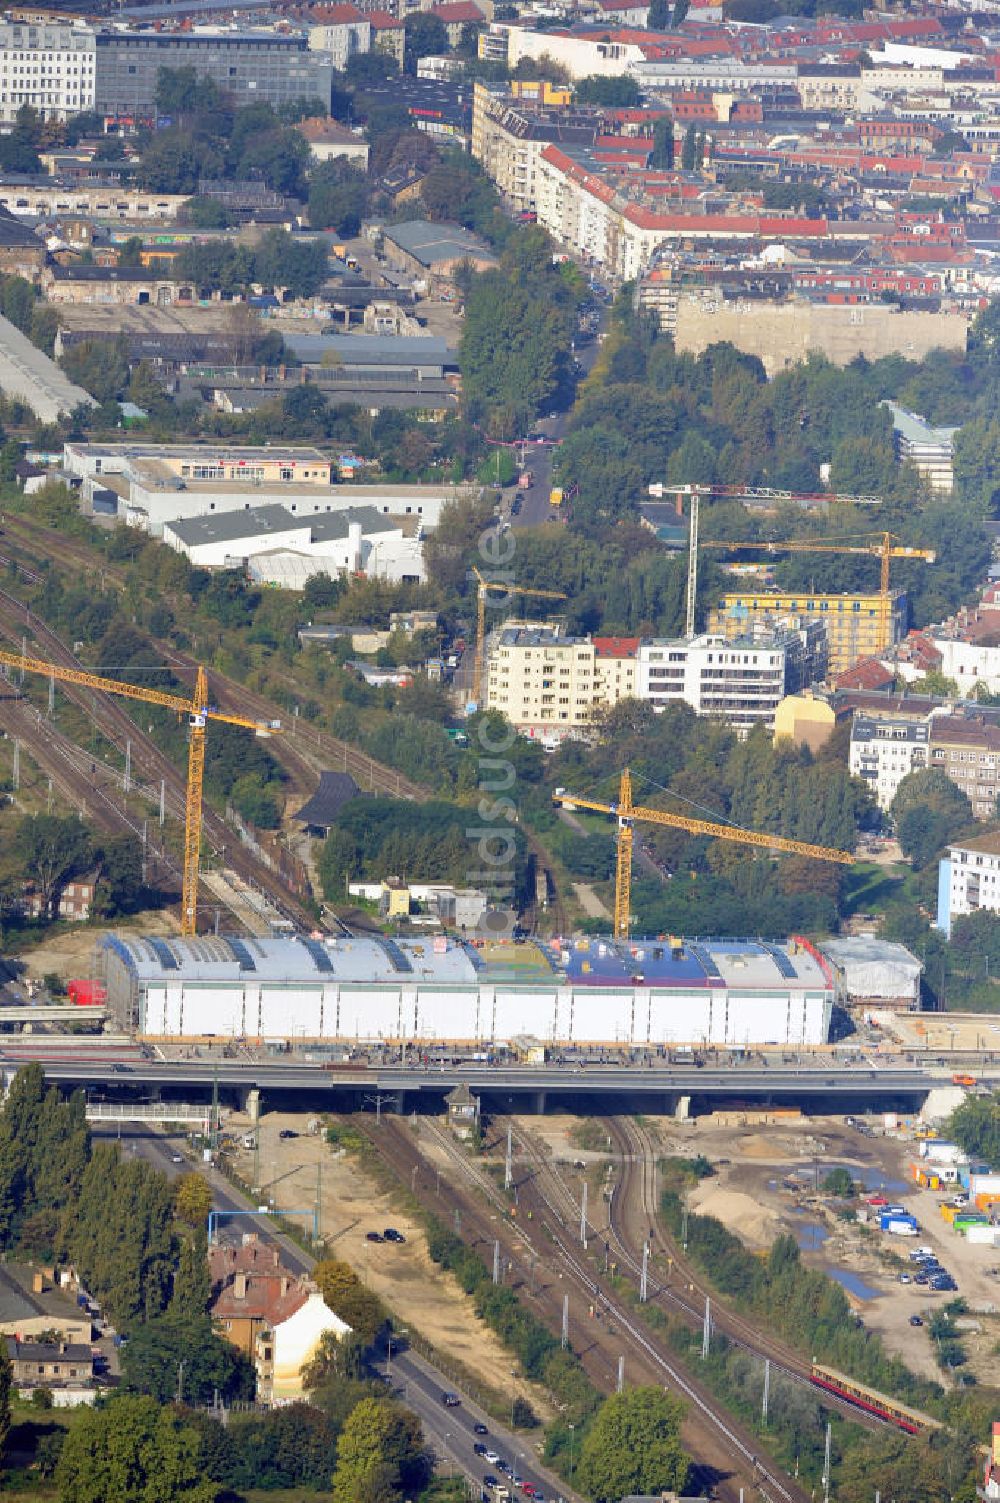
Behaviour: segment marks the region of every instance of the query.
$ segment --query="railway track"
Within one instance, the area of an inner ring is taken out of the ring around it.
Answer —
[[[591,1315],[571,1314],[571,1340],[589,1373],[605,1391],[624,1345],[627,1349],[632,1380],[664,1385],[687,1403],[685,1425],[688,1444],[697,1457],[715,1467],[719,1497],[736,1499],[745,1488],[769,1503],[807,1503],[808,1494],[760,1454],[752,1436],[728,1416],[718,1401],[665,1352],[653,1334],[646,1331],[605,1287],[573,1245],[571,1227],[580,1217],[569,1190],[557,1177],[550,1183],[543,1157],[514,1124],[513,1133],[529,1163],[530,1174],[518,1184],[519,1217],[510,1219],[510,1192],[505,1192],[440,1127],[424,1122],[423,1127],[453,1169],[455,1186],[464,1183],[492,1208],[475,1226],[482,1242],[500,1241],[512,1263],[528,1261],[533,1289],[538,1266],[551,1264],[557,1277],[539,1286],[537,1296],[551,1327],[561,1320],[563,1294],[574,1288]],[[407,1147],[420,1163],[420,1148],[410,1138]]]
[[[145,777],[155,786],[163,783],[167,809],[182,820],[186,797],[186,777],[163,752],[149,732],[143,730],[113,696],[79,685],[63,684],[60,689],[86,713],[98,730],[124,755],[127,744],[131,744],[132,764],[137,774]],[[241,844],[238,834],[229,828],[224,819],[206,804],[203,813],[203,838],[213,855],[223,860],[244,882],[260,891],[281,915],[298,927],[312,928],[315,922],[312,915],[284,885],[279,876]],[[0,589],[0,631],[18,645],[26,633],[37,643],[40,655],[58,666],[83,667],[59,636],[25,605],[6,590]],[[210,900],[215,904],[219,897],[213,893]]]
[[[375,760],[344,741],[284,713],[271,699],[212,669],[209,676],[211,689],[219,706],[268,719],[283,719],[283,735],[273,748],[276,757],[307,794],[314,791],[316,778],[322,770],[347,771],[354,777],[360,789],[422,801],[431,797],[431,791]],[[124,578],[112,565],[94,559],[92,547],[72,541],[59,532],[15,514],[6,515],[3,526],[9,552],[23,554],[34,561],[49,559],[75,575],[100,573],[104,582],[124,589]],[[186,674],[195,671],[199,660],[161,640],[156,641],[165,661]],[[16,558],[12,559],[32,583],[41,579]],[[0,567],[11,560],[0,559]]]
[[[629,1118],[610,1119],[607,1128],[619,1151],[623,1175],[608,1203],[608,1234],[625,1266],[641,1281],[642,1242],[648,1239],[651,1254],[658,1251],[669,1260],[670,1277],[678,1277],[678,1287],[647,1274],[648,1297],[682,1315],[695,1329],[703,1326],[705,1299],[711,1299],[711,1327],[749,1355],[770,1363],[773,1372],[818,1396],[811,1374],[811,1364],[793,1349],[758,1328],[721,1301],[716,1291],[706,1284],[684,1253],[662,1229],[657,1190],[657,1150],[646,1128]],[[884,1428],[884,1422],[827,1392],[823,1394],[823,1404],[871,1431]]]

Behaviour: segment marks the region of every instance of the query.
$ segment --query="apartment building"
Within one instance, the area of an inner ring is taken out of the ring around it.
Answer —
[[[593,638],[594,658],[594,701],[601,706],[613,705],[623,698],[635,696],[637,692],[640,637],[601,636]]]
[[[788,690],[792,693],[822,674],[826,637],[817,622],[804,629],[784,628],[775,633],[762,632],[735,642],[707,634],[691,640],[643,640],[637,637],[569,638],[553,625],[506,625],[493,637],[488,654],[487,705],[505,715],[521,732],[553,742],[586,731],[600,712],[631,696],[649,701],[659,710],[676,701],[690,704],[699,715],[719,717],[741,732],[758,723],[772,724],[776,707]]]
[[[976,818],[992,818],[996,813],[998,795],[1000,791],[1000,728],[983,720],[936,714],[931,723],[929,766],[941,770],[967,795]]]
[[[540,159],[546,147],[554,143],[592,145],[598,128],[597,112],[548,106],[529,99],[515,100],[508,89],[477,82],[473,89],[472,152],[509,206],[517,212],[536,211],[536,182]]]
[[[13,122],[21,106],[30,105],[43,120],[63,120],[71,115],[95,108],[96,44],[94,30],[83,24],[46,22],[36,24],[7,20],[0,23],[0,121]]]
[[[343,72],[352,57],[369,52],[372,45],[372,29],[370,19],[354,4],[344,3],[327,7],[323,10],[321,23],[309,27],[309,47],[313,50],[329,54],[333,67]]]
[[[929,764],[931,721],[915,722],[910,719],[868,716],[855,714],[852,724],[848,771],[866,781],[880,809],[886,810],[890,808],[902,779],[910,773],[926,768]]]
[[[675,702],[688,703],[699,716],[716,716],[743,733],[760,723],[773,727],[776,708],[787,694],[795,694],[825,675],[826,639],[821,627],[815,621],[802,628],[784,622],[773,632],[762,627],[741,638],[729,639],[720,633],[706,633],[692,639],[646,640],[640,646],[636,695],[660,708]]]
[[[938,897],[936,926],[949,937],[955,919],[983,910],[1000,913],[1000,833],[994,832],[950,846],[948,855],[939,864]]]
[[[564,636],[558,626],[530,624],[503,626],[493,637],[488,654],[487,706],[500,712],[523,734],[556,742],[591,726],[596,707],[601,703],[596,691],[596,648],[591,639]],[[606,684],[611,670],[610,654],[602,667],[602,681]]]
[[[833,594],[757,592],[742,590],[725,593],[709,616],[708,631],[731,639],[743,636],[755,622],[774,626],[784,617],[797,618],[800,624],[818,620],[827,634],[828,672],[834,675],[851,667],[858,659],[876,654],[880,647],[880,598],[877,592]],[[906,592],[895,591],[890,600],[889,639],[893,644],[902,638],[906,624]]]

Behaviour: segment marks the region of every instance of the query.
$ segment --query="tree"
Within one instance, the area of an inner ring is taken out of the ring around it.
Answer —
[[[672,170],[674,166],[674,123],[671,116],[663,116],[654,123],[653,150],[650,159],[650,166],[662,170]]]
[[[635,108],[641,103],[641,91],[635,79],[628,75],[622,74],[613,76],[589,76],[579,81],[575,87],[575,97],[578,103],[594,104],[607,108]]]
[[[137,181],[140,187],[152,192],[178,194],[193,194],[201,178],[212,178],[220,175],[224,166],[221,154],[207,141],[175,127],[159,131],[144,145],[141,160],[137,170]]]
[[[12,1363],[4,1351],[0,1356],[0,1461],[5,1456],[11,1427]]]
[[[181,1322],[198,1321],[206,1314],[211,1298],[211,1281],[209,1269],[206,1226],[203,1224],[182,1240],[178,1262],[174,1277],[169,1312],[172,1319]]]
[[[313,1272],[313,1276],[329,1309],[351,1327],[352,1334],[365,1346],[373,1345],[388,1323],[388,1314],[380,1299],[362,1284],[348,1264],[335,1260],[326,1260],[317,1265]]]
[[[613,1503],[629,1494],[655,1494],[671,1490],[682,1492],[688,1477],[689,1461],[680,1444],[680,1426],[684,1408],[677,1399],[655,1387],[634,1388],[606,1399],[582,1445],[578,1473],[578,1484],[599,1503]]]
[[[177,68],[159,67],[154,97],[157,115],[169,117],[175,121],[179,118],[196,112],[210,114],[219,110],[223,103],[220,89],[213,79],[207,75],[198,75],[194,66],[182,66]]]
[[[385,82],[399,71],[395,59],[388,54],[377,50],[364,53],[355,53],[348,59],[345,70],[347,80],[357,88]]]
[[[204,1177],[195,1171],[180,1177],[175,1184],[174,1196],[177,1215],[193,1227],[200,1228],[206,1224],[212,1205],[212,1191]]]
[[[166,1404],[179,1393],[186,1401],[196,1405],[210,1404],[216,1391],[225,1399],[244,1399],[253,1397],[255,1386],[254,1370],[247,1358],[229,1342],[215,1333],[208,1314],[177,1316],[168,1312],[133,1327],[122,1358],[122,1380],[129,1391],[149,1395],[159,1403]]]
[[[254,260],[256,279],[265,286],[284,287],[294,297],[309,297],[317,291],[327,276],[328,268],[328,250],[325,241],[295,237],[281,229],[272,229],[264,235],[256,248]]]
[[[118,267],[138,267],[142,265],[143,239],[139,236],[130,236],[122,245],[118,252]]]
[[[647,17],[647,27],[651,30],[668,30],[671,23],[671,11],[670,0],[652,0]]]
[[[391,1400],[366,1398],[356,1405],[345,1423],[338,1442],[336,1470],[333,1479],[333,1503],[373,1503],[398,1497],[402,1493],[420,1489],[426,1483],[430,1469],[419,1420],[415,1414]]]
[[[124,394],[129,375],[129,355],[127,343],[124,339],[108,340],[83,340],[66,348],[59,362],[69,378],[89,392],[99,402],[117,401]]]
[[[181,208],[181,219],[196,228],[207,229],[224,229],[230,226],[231,216],[225,204],[219,199],[203,196],[195,196],[187,201]]]
[[[310,177],[308,200],[310,226],[314,229],[331,228],[346,238],[351,238],[358,233],[369,203],[369,189],[364,175],[335,160],[317,165]]]
[[[65,1441],[56,1472],[60,1503],[156,1503],[214,1503],[218,1491],[214,1483],[202,1478],[197,1431],[187,1426],[177,1414],[148,1397],[120,1395],[103,1407],[87,1408],[79,1415]]]
[[[24,817],[15,831],[14,847],[27,877],[37,888],[44,915],[51,915],[60,886],[73,875],[85,869],[92,859],[92,848],[88,830],[78,819],[47,814]]]
[[[988,1096],[970,1096],[952,1114],[947,1127],[947,1133],[972,1158],[989,1164],[992,1169],[1000,1168],[1000,1095],[994,1093]]]
[[[928,768],[911,773],[901,780],[891,807],[901,848],[917,869],[926,866],[948,842],[973,821],[971,804],[963,792],[940,769]]]
[[[447,31],[441,19],[428,12],[416,11],[407,15],[405,25],[405,71],[415,73],[417,61],[423,56],[444,54],[449,50]]]

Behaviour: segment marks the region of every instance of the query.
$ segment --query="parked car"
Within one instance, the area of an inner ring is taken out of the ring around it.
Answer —
[[[380,1232],[373,1231],[366,1232],[366,1239],[368,1242],[381,1244],[384,1240]]]
[[[898,1277],[898,1282],[901,1284],[908,1285],[912,1282],[910,1274],[905,1273],[900,1273]]]
[[[301,1135],[295,1130],[286,1128],[279,1131],[279,1139],[296,1139]]]
[[[923,1319],[918,1315],[915,1314],[910,1316],[909,1323],[911,1327],[923,1327]]]
[[[489,1435],[489,1428],[482,1422],[476,1422],[473,1427],[473,1432],[478,1435]]]
[[[499,1454],[494,1450],[488,1447],[484,1453],[486,1461],[491,1465],[495,1466],[499,1464],[500,1459]]]
[[[474,1454],[485,1457],[486,1453],[486,1447],[481,1443],[476,1443],[473,1447]]]
[[[491,1474],[486,1474],[483,1478],[483,1483],[484,1487],[492,1489],[496,1488],[499,1484],[499,1481],[497,1477]]]
[[[461,1406],[461,1399],[459,1395],[451,1391],[442,1392],[441,1401],[444,1406],[449,1408]]]
[[[406,1240],[405,1236],[393,1227],[386,1227],[383,1232],[383,1237],[384,1241],[396,1244],[404,1244]]]

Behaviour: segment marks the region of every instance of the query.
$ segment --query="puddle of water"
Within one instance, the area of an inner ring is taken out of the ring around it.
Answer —
[[[868,1300],[879,1297],[880,1292],[867,1284],[856,1274],[851,1271],[836,1267],[828,1266],[823,1270],[826,1274],[859,1299]]]
[[[904,1180],[888,1178],[883,1171],[876,1165],[862,1166],[847,1164],[843,1165],[833,1165],[829,1168],[843,1167],[851,1175],[852,1179],[861,1184],[867,1193],[878,1191],[897,1197],[913,1189],[913,1184]]]
[[[797,1245],[803,1250],[815,1250],[827,1240],[829,1233],[825,1225],[812,1221],[803,1221],[793,1229]]]

